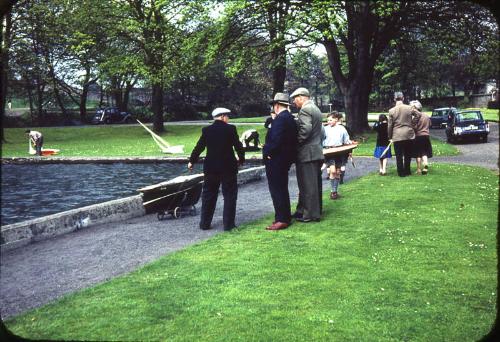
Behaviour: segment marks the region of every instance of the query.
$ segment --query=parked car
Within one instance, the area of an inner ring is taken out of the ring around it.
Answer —
[[[452,112],[456,113],[457,109],[453,107],[443,107],[445,108],[441,108],[433,109],[430,119],[431,119],[431,128],[445,128],[447,124],[448,118],[449,113]]]
[[[476,138],[480,139],[484,142],[487,142],[487,137],[489,133],[489,123],[483,119],[482,113],[478,110],[468,110],[466,111],[450,112],[448,117],[446,131],[447,141],[451,143],[468,138]]]
[[[126,123],[133,123],[134,120],[131,114],[126,112],[121,112],[117,109],[119,108],[111,107],[106,108],[98,109],[95,114],[91,121],[92,124],[97,124]]]

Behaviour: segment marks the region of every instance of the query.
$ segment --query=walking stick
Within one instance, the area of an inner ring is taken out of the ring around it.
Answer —
[[[382,159],[389,150],[393,142],[391,140],[389,144],[390,145],[388,145],[379,158],[380,159]]]

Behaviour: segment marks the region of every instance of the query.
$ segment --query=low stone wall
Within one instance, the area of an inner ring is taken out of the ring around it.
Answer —
[[[19,247],[27,244],[88,227],[90,226],[120,221],[145,215],[145,211],[143,206],[141,194],[131,197],[105,202],[42,217],[1,227],[0,248],[4,251]],[[265,172],[263,166],[259,166],[240,171],[238,175],[238,184],[243,184],[261,179]]]

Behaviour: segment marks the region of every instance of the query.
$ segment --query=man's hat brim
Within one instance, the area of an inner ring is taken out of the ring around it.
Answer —
[[[274,105],[275,103],[284,104],[282,105],[287,105],[287,106],[291,104],[288,102],[281,101],[279,100],[272,100],[269,103],[270,105]]]

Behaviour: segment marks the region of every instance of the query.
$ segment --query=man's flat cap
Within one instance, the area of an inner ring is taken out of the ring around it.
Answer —
[[[297,88],[290,96],[292,98],[302,95],[303,96],[310,97],[310,93],[309,93],[308,89],[307,89],[303,87],[299,87],[301,88]]]
[[[228,114],[232,112],[229,109],[221,107],[217,107],[219,108],[215,108],[212,112],[212,117],[214,118],[224,114]]]

